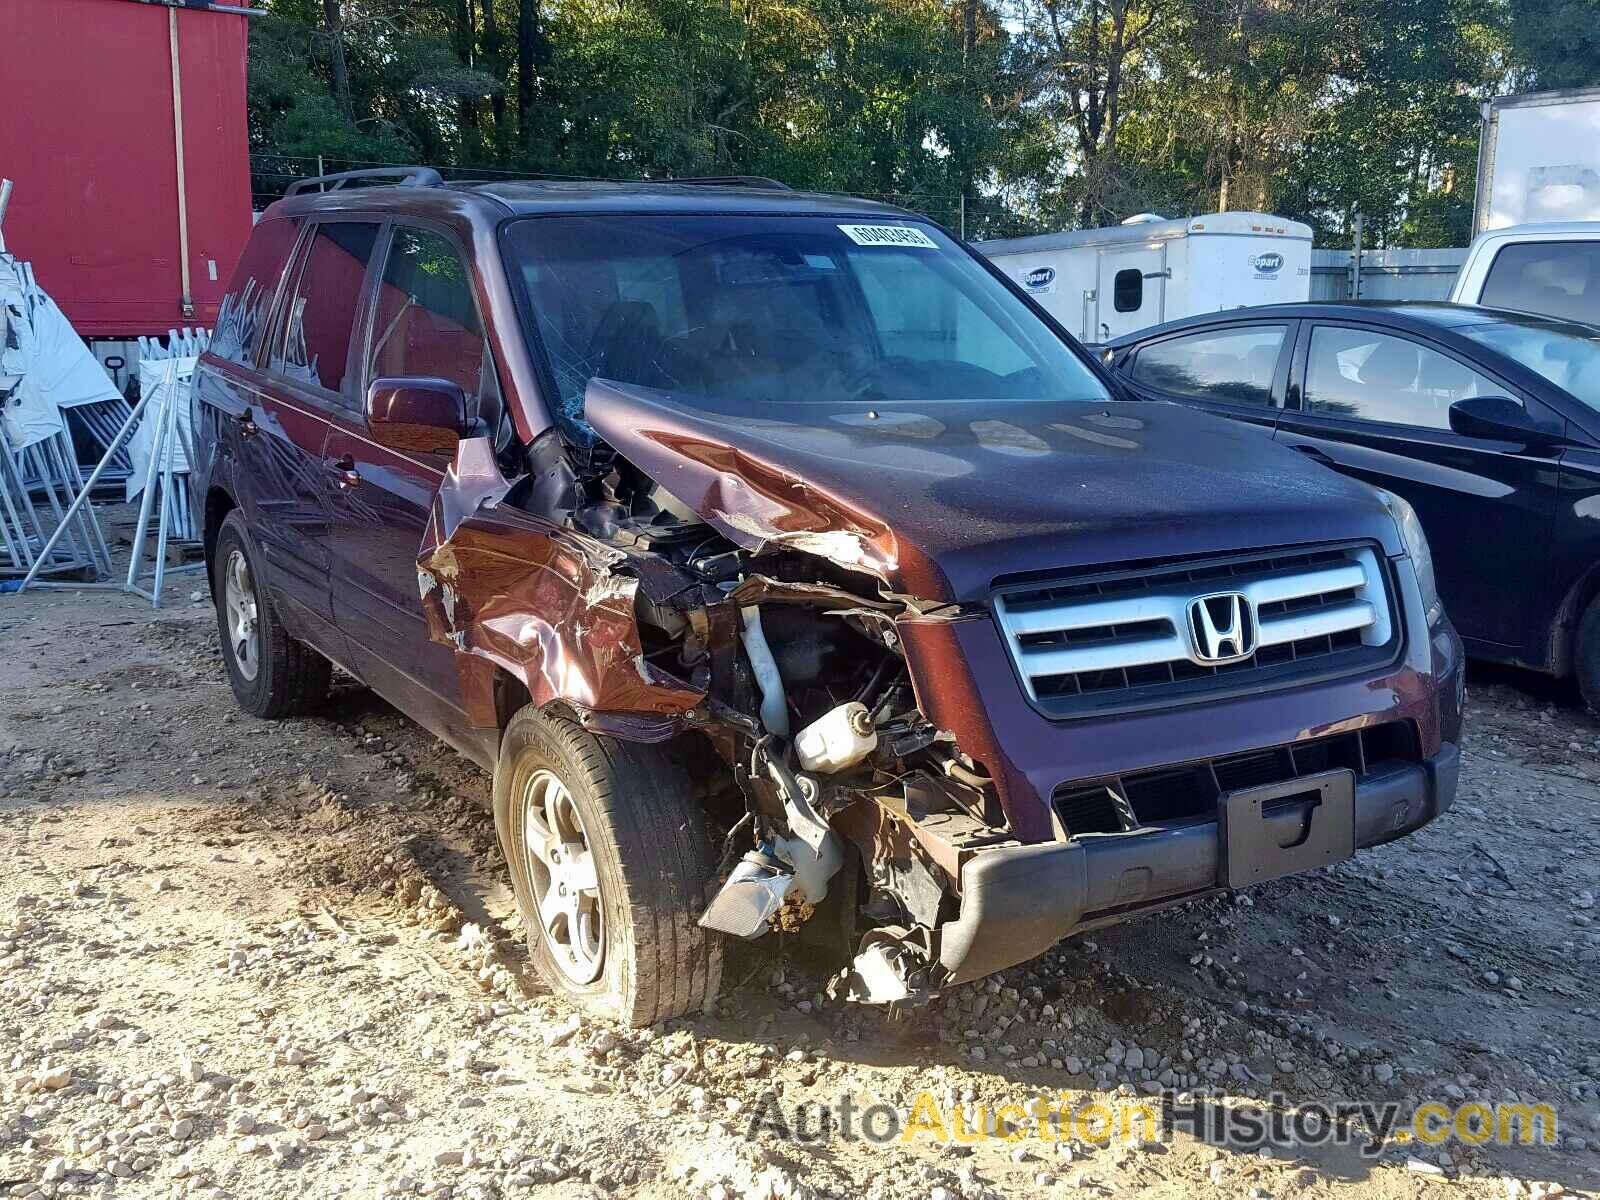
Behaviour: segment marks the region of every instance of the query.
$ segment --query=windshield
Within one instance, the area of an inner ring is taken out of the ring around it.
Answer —
[[[1600,409],[1600,329],[1581,325],[1542,322],[1508,323],[1490,324],[1457,330],[1467,337],[1501,352],[1593,408]]]
[[[504,235],[507,262],[521,286],[558,389],[563,425],[587,439],[581,404],[590,379],[599,378],[757,406],[791,403],[983,400],[1107,400],[1107,392],[1090,370],[1023,302],[938,229],[909,220],[775,216],[588,216],[523,219],[509,224]]]

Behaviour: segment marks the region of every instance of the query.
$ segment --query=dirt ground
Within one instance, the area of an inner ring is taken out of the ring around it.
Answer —
[[[1553,689],[1503,675],[1474,680],[1461,794],[1453,811],[1420,834],[1330,870],[1175,910],[1065,944],[1046,959],[902,1015],[821,1001],[820,980],[783,947],[737,947],[715,1013],[642,1033],[578,1021],[529,980],[485,798],[490,781],[372,695],[345,681],[319,718],[268,724],[238,715],[224,679],[209,606],[189,599],[190,575],[167,610],[106,593],[33,593],[0,599],[0,1194],[270,1198],[351,1196],[954,1197],[1112,1194],[1193,1197],[1559,1196],[1600,1188],[1600,913],[1600,726]],[[924,1137],[883,1146],[833,1133],[814,1142],[750,1120],[842,1095],[907,1110],[921,1092],[968,1109],[1050,1097],[1077,1106],[1166,1088],[1293,1106],[1341,1100],[1548,1102],[1560,1111],[1560,1145],[1343,1148],[1218,1146],[1187,1136],[1117,1147],[1038,1137],[964,1145]]]

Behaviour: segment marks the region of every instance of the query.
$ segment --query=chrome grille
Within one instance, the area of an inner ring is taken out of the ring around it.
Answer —
[[[1098,708],[1170,697],[1271,678],[1291,678],[1381,655],[1397,644],[1385,576],[1377,550],[1358,545],[1175,565],[1001,589],[993,601],[1001,629],[1031,700],[1049,709]],[[1242,594],[1253,617],[1255,640],[1250,654],[1227,663],[1208,663],[1191,619],[1191,603],[1221,593]]]

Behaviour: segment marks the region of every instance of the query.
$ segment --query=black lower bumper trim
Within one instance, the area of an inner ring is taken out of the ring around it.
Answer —
[[[1217,822],[1207,821],[1173,827],[1141,829],[1130,833],[1081,836],[1070,841],[998,848],[977,853],[962,867],[960,916],[940,929],[939,955],[946,986],[971,981],[1036,957],[1071,933],[1222,888],[1222,852]],[[1459,777],[1459,750],[1447,742],[1436,757],[1419,764],[1400,764],[1372,770],[1358,780],[1355,792],[1355,845],[1374,846],[1408,834],[1450,808]]]

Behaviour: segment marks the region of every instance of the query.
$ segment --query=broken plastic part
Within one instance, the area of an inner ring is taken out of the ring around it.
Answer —
[[[847,988],[847,1000],[865,1003],[895,1003],[906,999],[912,994],[898,960],[891,947],[884,943],[876,943],[861,952],[854,960]]]
[[[830,832],[814,848],[799,837],[779,838],[774,843],[777,853],[794,868],[795,878],[806,900],[814,906],[826,899],[829,881],[843,863],[843,845],[837,835]]]
[[[787,738],[790,730],[784,684],[775,659],[767,642],[762,626],[759,607],[751,606],[741,609],[742,627],[741,637],[756,677],[757,685],[762,694],[761,711],[762,721],[768,732],[782,738]]]
[[[750,851],[743,857],[702,915],[698,925],[744,939],[753,939],[767,932],[770,919],[778,912],[797,877],[783,863],[758,851]]]
[[[805,919],[827,896],[829,880],[838,872],[844,860],[843,842],[829,831],[815,848],[799,837],[777,838],[771,845],[772,855],[759,850],[746,853],[701,917],[699,925],[746,939],[758,937],[778,922],[780,911],[789,915],[785,928]]]
[[[847,1000],[863,1003],[884,1004],[909,1002],[923,1004],[929,997],[929,956],[926,945],[927,931],[920,929],[908,930],[894,926],[886,926],[868,932],[863,938],[860,950],[849,968],[831,982],[828,991],[835,996],[842,990]]]

